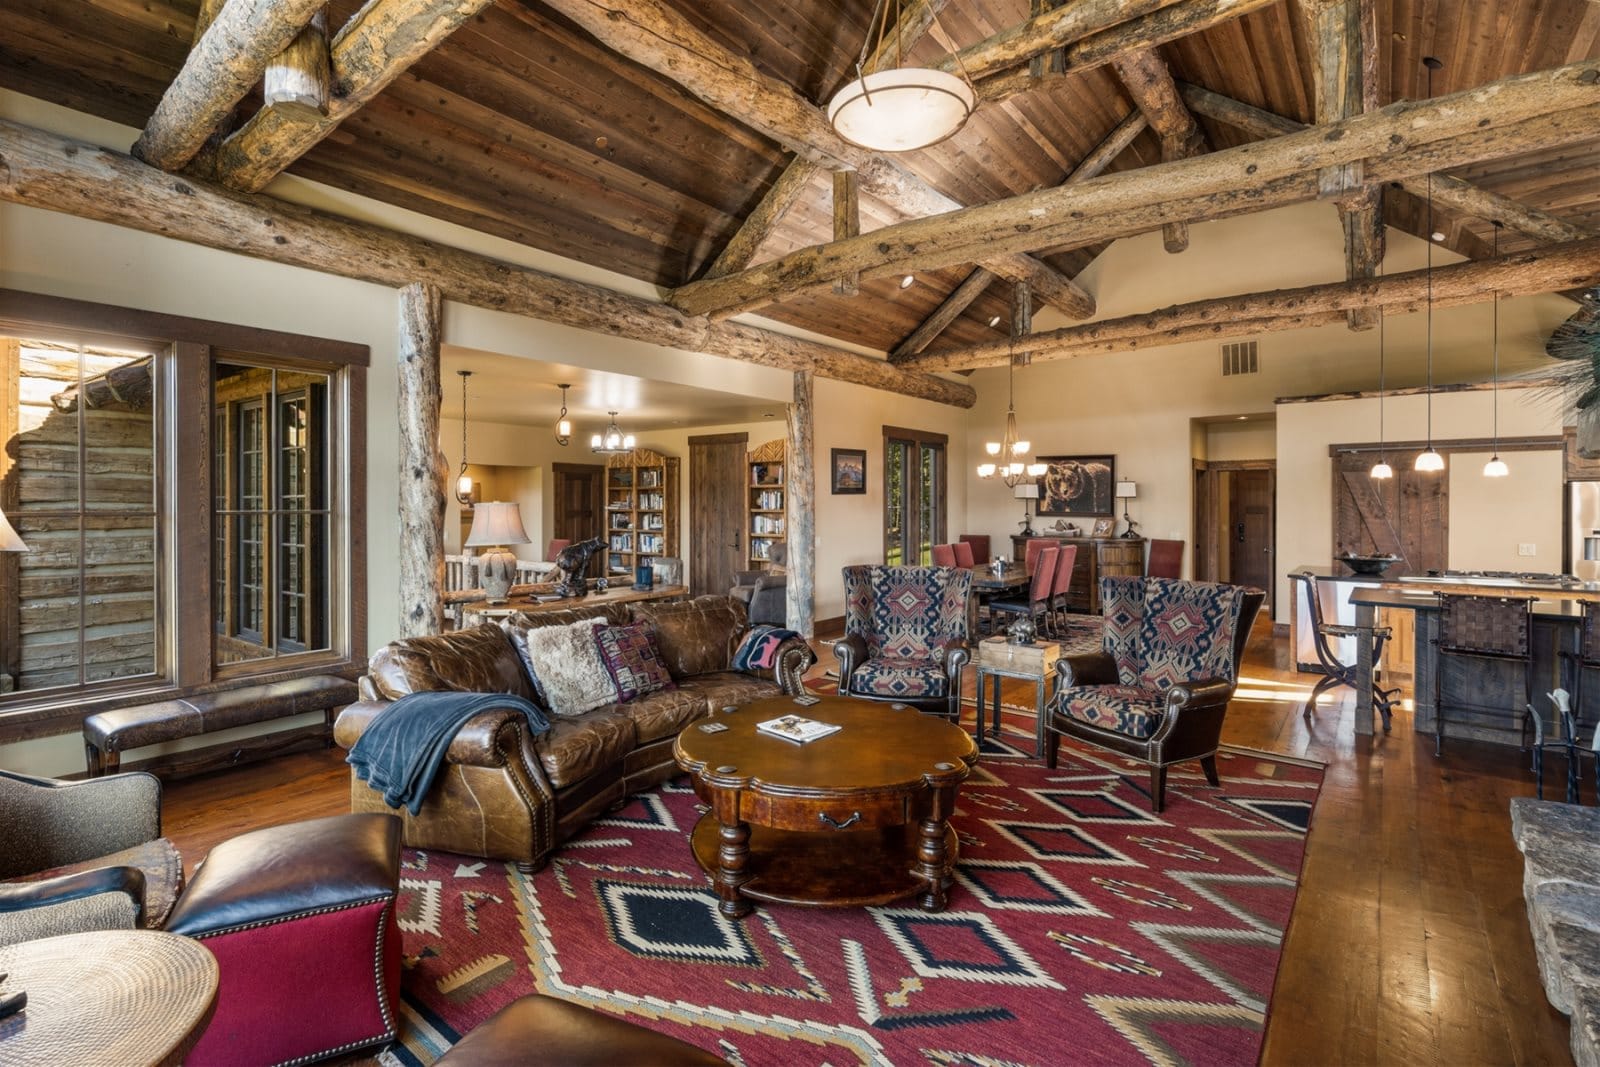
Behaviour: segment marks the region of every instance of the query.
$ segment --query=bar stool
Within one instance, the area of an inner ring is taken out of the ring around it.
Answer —
[[[1583,614],[1578,632],[1577,647],[1572,650],[1562,650],[1559,654],[1563,662],[1572,664],[1571,703],[1568,711],[1557,710],[1568,767],[1567,803],[1578,803],[1581,762],[1584,750],[1580,743],[1580,736],[1585,724],[1584,692],[1586,671],[1600,668],[1600,602],[1586,601],[1581,604]],[[1595,779],[1597,802],[1600,802],[1600,754],[1596,755]],[[1591,722],[1592,730],[1600,728]]]
[[[1445,681],[1444,660],[1450,656],[1520,664],[1524,690],[1522,719],[1523,749],[1528,749],[1527,734],[1532,724],[1538,742],[1533,749],[1533,769],[1542,792],[1542,724],[1529,721],[1537,718],[1532,708],[1532,684],[1531,597],[1505,597],[1438,593],[1437,597],[1440,609],[1439,630],[1435,645],[1435,716],[1436,756],[1441,754],[1444,731]],[[1453,702],[1454,707],[1472,711],[1496,712],[1503,708]]]
[[[1302,598],[1306,604],[1317,658],[1325,674],[1315,685],[1305,706],[1304,715],[1309,719],[1322,692],[1337,685],[1344,685],[1359,690],[1356,664],[1345,664],[1334,654],[1331,639],[1360,637],[1363,631],[1360,627],[1326,623],[1314,576],[1307,573],[1290,573],[1290,579],[1302,585]],[[1391,732],[1392,705],[1398,701],[1400,688],[1383,689],[1374,684],[1372,688],[1372,703],[1382,718],[1384,733]],[[1372,632],[1373,647],[1372,663],[1381,661],[1384,645],[1393,632],[1387,627],[1375,627]]]

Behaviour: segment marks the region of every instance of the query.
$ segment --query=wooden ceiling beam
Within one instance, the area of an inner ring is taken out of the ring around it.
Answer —
[[[233,191],[152,168],[122,153],[0,119],[5,166],[0,167],[0,200],[60,212],[238,254],[400,289],[421,277],[436,285],[447,299],[477,307],[523,315],[592,332],[793,371],[806,370],[823,377],[960,407],[971,407],[976,397],[969,385],[895,367],[882,360],[752,326],[687,317],[669,306],[264,196]]]
[[[869,278],[907,270],[936,269],[1036,248],[1082,245],[1151,229],[1169,221],[1210,219],[1315,199],[1319,193],[1318,173],[1325,167],[1366,159],[1369,181],[1399,180],[1450,167],[1591,139],[1600,114],[1600,60],[1590,60],[1546,71],[1512,76],[1487,85],[1426,101],[1406,101],[1340,122],[1193,158],[1102,177],[1068,187],[1038,191],[936,217],[897,223],[854,239],[802,249],[727,278],[691,283],[673,292],[672,303],[689,313],[736,312],[823,284],[841,272],[854,270]]]
[[[1377,76],[1376,17],[1371,0],[1313,0],[1303,5],[1314,50],[1312,68],[1316,122],[1327,125],[1377,108]],[[1365,182],[1361,160],[1325,169],[1320,176],[1322,197],[1336,200],[1343,230],[1347,279],[1354,280],[1375,276],[1384,253],[1384,232],[1381,190]],[[1347,319],[1350,330],[1365,330],[1377,326],[1377,310],[1364,308],[1350,310]]]
[[[959,53],[972,75],[980,101],[998,102],[1025,92],[1050,88],[1059,82],[1105,64],[1119,56],[1156,47],[1211,28],[1280,2],[1276,0],[1134,0],[1110,7],[1121,8],[1095,29],[1082,22],[1069,29],[1063,21],[1044,23],[1063,12],[1049,13]],[[1026,63],[1032,56],[1061,48],[1063,63],[1035,74]],[[955,61],[948,61],[939,67],[955,71]],[[973,70],[974,64],[979,70],[992,72],[985,75]],[[1084,6],[1074,3],[1066,11]],[[1027,28],[1040,23],[1034,32]]]
[[[1450,175],[1435,173],[1433,177],[1433,197],[1436,205],[1488,221],[1501,221],[1507,228],[1539,241],[1552,243],[1579,240],[1596,234],[1548,212]],[[1305,130],[1305,125],[1201,87],[1179,82],[1180,92],[1193,111],[1256,137],[1269,138]],[[1425,193],[1426,180],[1426,176],[1398,181],[1398,185],[1407,192],[1419,196]]]
[[[995,276],[983,267],[978,267],[914,330],[890,352],[890,361],[899,363],[923,350],[952,323],[988,288]],[[1059,184],[1065,185],[1087,180],[1100,174],[1149,125],[1145,115],[1136,109],[1114,128]]]
[[[295,108],[263,108],[247,124],[224,140],[214,157],[200,162],[195,173],[241,191],[256,192],[332,132],[335,128],[492,0],[369,0],[337,33],[330,50],[333,92],[326,114]]]
[[[268,64],[294,39],[327,0],[229,0],[205,29],[155,109],[132,150],[135,157],[167,171],[180,169],[203,147],[208,137],[261,78]]]
[[[1160,139],[1163,162],[1202,155],[1207,149],[1206,141],[1194,118],[1180,96],[1166,63],[1154,48],[1146,48],[1116,57],[1111,64],[1125,88]],[[1163,225],[1163,243],[1167,252],[1176,254],[1187,249],[1189,242],[1187,221],[1173,221]]]
[[[1382,308],[1389,315],[1419,312],[1427,306],[1430,280],[1426,269],[1386,276],[1197,301],[1145,313],[1034,334],[1024,344],[1038,360],[1054,360],[1101,353],[1151,348],[1197,340],[1226,338],[1342,322],[1347,311],[1360,307]],[[1502,297],[1554,292],[1600,283],[1600,237],[1436,268],[1430,273],[1433,308],[1471,304]],[[903,364],[926,370],[953,370],[1004,365],[1024,343],[1007,340],[919,356]]]
[[[733,52],[700,30],[662,0],[631,0],[624,6],[613,0],[545,0],[547,6],[575,22],[607,47],[673,81],[709,105],[771,137],[801,157],[829,169],[852,169],[858,171],[861,191],[914,218],[950,212],[963,206],[915,175],[882,156],[845,142],[829,125],[822,111],[787,85],[760,72],[749,59]],[[1005,253],[981,264],[1002,277],[1030,282],[1037,297],[1074,318],[1089,318],[1094,312],[1094,298],[1053,268],[1024,253]],[[753,310],[763,304],[754,303],[741,310]],[[715,283],[716,279],[705,279],[695,284]]]
[[[777,227],[820,168],[816,163],[797,154],[788,164],[768,192],[706,271],[703,277],[718,277],[741,270],[752,261],[760,246]],[[893,28],[893,36],[880,42],[867,59],[864,70],[877,70],[894,47],[910,48],[926,33],[938,11],[944,7],[948,0],[912,0],[911,4],[902,10]]]

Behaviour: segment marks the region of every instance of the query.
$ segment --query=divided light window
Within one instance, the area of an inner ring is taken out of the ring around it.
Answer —
[[[213,598],[215,659],[218,666],[329,648],[330,594],[329,379],[327,374],[242,362],[230,354],[219,358],[214,367],[212,484],[213,500]]]
[[[884,521],[885,535],[884,558],[886,565],[930,565],[932,545],[946,542],[946,435],[900,428],[884,427]]]
[[[165,353],[147,344],[52,335],[47,338],[0,338],[0,383],[8,402],[0,406],[0,436],[8,443],[0,457],[0,504],[29,551],[0,555],[0,692],[45,690],[151,676],[158,673],[156,411],[155,372]]]

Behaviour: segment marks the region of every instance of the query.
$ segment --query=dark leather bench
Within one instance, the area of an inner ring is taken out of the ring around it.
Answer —
[[[86,717],[83,727],[89,778],[119,771],[122,752],[313,711],[324,712],[322,724],[273,733],[241,743],[211,746],[143,761],[140,769],[181,773],[244,762],[287,751],[290,747],[312,740],[331,746],[333,721],[337,710],[359,699],[357,683],[333,674],[245,686],[102,712]]]

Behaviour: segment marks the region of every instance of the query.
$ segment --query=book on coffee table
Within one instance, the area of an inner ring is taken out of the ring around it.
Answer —
[[[760,732],[800,744],[807,743],[836,732],[842,728],[838,725],[825,723],[793,715],[787,715],[757,724],[756,729]]]

